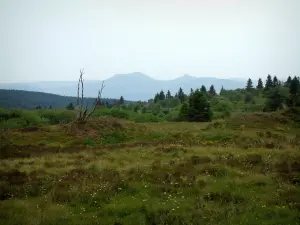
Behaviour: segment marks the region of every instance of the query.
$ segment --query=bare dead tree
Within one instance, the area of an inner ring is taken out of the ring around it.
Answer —
[[[83,68],[82,71],[80,68],[80,74],[78,83],[77,96],[77,104],[76,109],[78,110],[77,114],[76,123],[84,123],[88,120],[95,110],[97,106],[97,104],[101,102],[102,92],[105,87],[104,84],[104,80],[102,83],[100,90],[98,91],[98,95],[93,107],[91,111],[88,114],[88,105],[86,104],[85,108],[83,107],[84,93],[84,81],[82,77],[83,77],[84,72]],[[81,88],[81,100],[79,95],[80,91],[80,86]]]

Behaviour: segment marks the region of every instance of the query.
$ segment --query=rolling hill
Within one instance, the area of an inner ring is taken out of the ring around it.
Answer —
[[[45,107],[47,108],[51,106],[52,108],[61,109],[66,107],[70,103],[76,104],[77,97],[64,96],[53,94],[41,92],[28,91],[20,90],[8,90],[0,89],[0,108],[10,109],[15,108],[30,109],[34,109],[38,106]],[[92,107],[95,100],[95,98],[84,98],[84,105],[88,104],[88,108]],[[107,103],[112,104],[116,102],[116,99],[104,99]],[[125,103],[129,103],[126,100]]]

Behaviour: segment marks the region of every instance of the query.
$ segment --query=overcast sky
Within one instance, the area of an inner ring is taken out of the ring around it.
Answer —
[[[0,81],[77,80],[80,68],[84,67],[86,72],[85,79],[105,79],[117,73],[142,72],[154,78],[161,79],[173,79],[186,73],[195,76],[212,76],[225,78],[230,77],[250,78],[266,77],[268,73],[282,78],[291,75],[300,75],[300,0],[151,0],[100,0],[96,1],[81,0],[0,0]]]

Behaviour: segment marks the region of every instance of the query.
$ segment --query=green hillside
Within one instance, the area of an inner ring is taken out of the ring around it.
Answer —
[[[71,103],[75,106],[77,98],[68,96],[62,96],[54,94],[39,92],[28,91],[20,90],[8,90],[0,89],[0,108],[11,109],[15,108],[26,109],[35,109],[36,107],[47,108],[64,109],[67,105]],[[95,98],[84,98],[84,105],[88,104],[88,107],[92,107],[95,101]],[[116,104],[118,100],[116,99],[103,99],[104,102],[110,105]],[[127,103],[129,101],[124,101]]]

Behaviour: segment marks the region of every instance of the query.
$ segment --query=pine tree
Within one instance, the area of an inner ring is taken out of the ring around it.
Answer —
[[[246,88],[247,91],[251,91],[253,88],[253,84],[251,79],[250,77],[247,81]]]
[[[220,92],[220,96],[223,96],[224,95],[226,91],[222,85]]]
[[[273,79],[273,87],[275,87],[279,86],[279,82],[276,76],[274,76]]]
[[[170,91],[168,90],[166,95],[166,99],[171,99],[172,97]]]
[[[122,95],[119,100],[119,104],[122,105],[124,104],[124,99]]]
[[[73,103],[69,103],[66,107],[67,110],[74,110],[74,106]]]
[[[216,95],[216,91],[215,90],[214,85],[211,85],[209,91],[210,96],[215,96]]]
[[[271,75],[269,74],[268,73],[267,79],[265,85],[265,90],[269,90],[270,88],[274,87]]]
[[[211,121],[212,117],[212,113],[209,102],[208,101],[204,94],[198,89],[194,91],[194,93],[190,96],[189,100],[188,113],[188,119],[189,121],[193,121],[202,122]]]
[[[165,95],[162,89],[161,92],[159,94],[159,100],[165,100]]]
[[[289,90],[291,97],[293,107],[294,106],[296,105],[297,96],[299,91],[300,91],[300,83],[299,79],[295,76],[291,81],[290,85]]]
[[[185,95],[181,87],[180,87],[177,95],[178,95],[179,100],[180,98],[181,103],[184,102],[185,98]]]
[[[205,94],[207,93],[207,92],[206,88],[203,84],[200,89],[201,92]]]
[[[190,90],[190,94],[192,94],[194,91],[192,87]]]
[[[280,91],[278,87],[271,89],[270,90],[268,94],[268,98],[265,104],[264,111],[276,111],[277,109],[281,109],[283,104],[285,100],[283,96],[280,93]]]
[[[154,103],[157,103],[159,99],[159,94],[157,92],[154,98]]]
[[[287,79],[287,81],[283,84],[285,85],[283,86],[290,87],[290,85],[292,81],[292,79],[290,75]]]
[[[261,89],[259,90],[263,89],[263,82],[261,78],[259,78],[257,86],[257,89]]]

